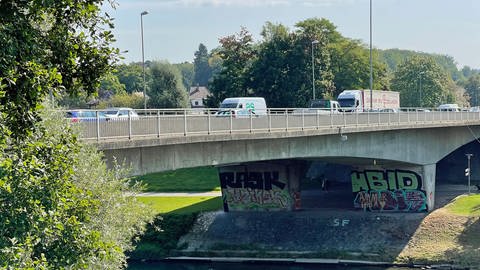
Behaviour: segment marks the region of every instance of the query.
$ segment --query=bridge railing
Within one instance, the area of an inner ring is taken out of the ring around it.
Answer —
[[[356,112],[333,112],[322,110],[282,108],[273,108],[257,114],[245,114],[241,115],[221,112],[217,109],[157,109],[135,110],[138,115],[129,114],[123,117],[104,117],[101,110],[92,111],[96,117],[79,118],[74,120],[76,125],[80,125],[82,139],[97,140],[117,138],[151,137],[184,136],[199,134],[222,134],[291,131],[299,130],[328,129],[343,127],[380,126],[389,126],[409,124],[421,125],[434,123],[463,122],[469,122],[480,121],[480,112],[474,112],[463,110],[456,112],[419,108],[401,108],[401,110]]]

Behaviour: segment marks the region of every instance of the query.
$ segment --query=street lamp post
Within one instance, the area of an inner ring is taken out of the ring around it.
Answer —
[[[467,169],[465,170],[465,174],[468,178],[468,194],[472,193],[471,192],[470,182],[471,178],[471,168],[470,164],[471,165],[470,161],[472,156],[474,155],[472,154],[466,154],[467,158]]]
[[[147,11],[143,11],[142,13],[141,11],[141,31],[142,57],[143,78],[143,87],[144,105],[144,106],[145,111],[147,107],[146,102],[147,97],[146,94],[146,86],[145,75],[145,71],[144,52],[144,48],[143,29],[143,16],[148,14],[148,12]]]
[[[315,77],[314,72],[315,74],[314,61],[314,45],[319,43],[319,41],[318,40],[314,40],[311,42],[312,56],[312,86],[313,96],[313,100],[315,100]]]
[[[370,53],[370,108],[372,111],[373,107],[373,72],[372,53],[372,0],[370,0],[370,51],[369,49]]]

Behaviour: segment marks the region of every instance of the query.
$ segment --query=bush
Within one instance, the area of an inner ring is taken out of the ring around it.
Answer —
[[[143,95],[140,93],[133,93],[131,94],[125,94],[115,95],[111,96],[108,100],[104,100],[99,103],[98,108],[102,109],[110,107],[125,107],[137,109],[141,109],[144,108],[144,102]]]
[[[68,123],[61,114],[45,111],[40,114],[43,121],[35,123],[35,132],[26,136],[25,140],[5,140],[5,150],[0,153],[0,268],[17,269],[119,269],[125,267],[126,263],[125,251],[133,249],[132,240],[145,229],[145,224],[151,220],[151,210],[139,202],[134,195],[140,190],[138,185],[130,186],[123,170],[108,170],[102,156],[93,146],[84,144],[78,140]]]

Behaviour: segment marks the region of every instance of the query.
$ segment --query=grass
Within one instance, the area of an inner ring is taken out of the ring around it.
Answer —
[[[480,216],[480,194],[475,194],[477,195],[463,196],[459,197],[452,203],[447,206],[447,209],[451,212],[455,214],[466,216]]]
[[[137,198],[143,202],[150,205],[158,212],[153,224],[149,224],[145,233],[141,238],[134,251],[129,254],[131,260],[157,260],[168,256],[171,250],[176,248],[178,240],[191,229],[198,214],[203,211],[214,211],[222,209],[222,197],[164,197],[142,196]]]
[[[429,214],[422,222],[412,238],[396,260],[401,261],[429,262],[434,264],[451,263],[464,267],[473,267],[471,269],[480,269],[480,258],[479,254],[480,246],[480,194],[469,196],[465,195],[458,197],[444,208],[438,209]]]
[[[146,192],[189,192],[220,191],[220,183],[217,169],[213,167],[200,167],[196,168],[182,169],[171,171],[158,173],[154,173],[136,177],[132,179],[142,182],[146,187]]]
[[[165,197],[143,196],[137,198],[142,202],[151,206],[155,210],[157,214],[174,213],[181,214],[188,213],[194,213],[204,211],[214,211],[222,209],[222,197]]]

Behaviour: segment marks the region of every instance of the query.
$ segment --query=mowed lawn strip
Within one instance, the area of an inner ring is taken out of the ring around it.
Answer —
[[[157,214],[174,213],[180,214],[189,213],[201,212],[206,211],[216,211],[222,209],[222,198],[220,197],[201,196],[197,197],[166,197],[144,196],[139,196],[138,199],[142,202],[151,206],[155,210]]]
[[[476,194],[474,195],[466,196],[461,196],[455,199],[455,201],[447,206],[447,209],[451,212],[459,215],[470,216],[480,216],[480,194]]]
[[[189,192],[196,191],[200,192],[209,191],[220,191],[220,185],[217,168],[212,167],[200,167],[196,168],[181,169],[167,172],[155,173],[135,177],[132,179],[145,184],[146,188],[145,192]]]

